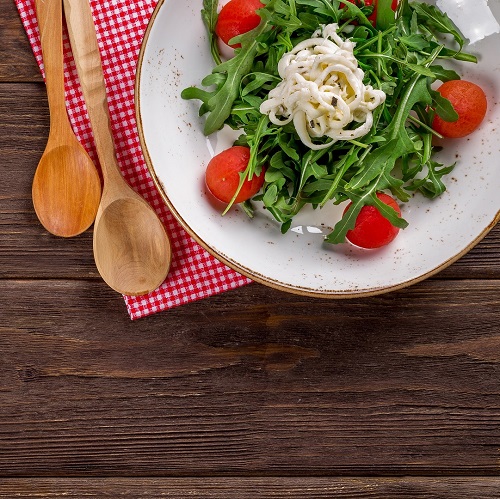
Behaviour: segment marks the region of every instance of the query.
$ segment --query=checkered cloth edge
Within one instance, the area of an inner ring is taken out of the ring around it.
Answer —
[[[100,49],[107,90],[112,128],[117,151],[117,157],[122,173],[132,187],[144,197],[157,212],[165,226],[171,241],[173,258],[169,274],[165,282],[155,291],[147,295],[135,297],[123,296],[131,319],[136,319],[248,284],[250,280],[234,271],[214,258],[191,238],[178,223],[166,207],[151,178],[141,150],[135,119],[134,98],[135,69],[143,37],[157,1],[143,0],[132,2],[125,0],[90,0]],[[98,165],[91,129],[66,31],[64,37],[66,101],[69,116],[77,137]],[[43,76],[44,72],[34,0],[15,0],[22,21]]]

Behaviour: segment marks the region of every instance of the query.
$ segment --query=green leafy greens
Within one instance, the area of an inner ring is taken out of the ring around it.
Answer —
[[[437,61],[451,59],[476,62],[474,55],[463,52],[464,39],[447,16],[435,7],[427,4],[400,0],[396,14],[391,10],[391,0],[378,0],[377,29],[367,20],[373,8],[336,0],[263,0],[265,7],[258,11],[261,21],[257,28],[233,39],[241,44],[232,59],[221,62],[214,33],[218,0],[204,0],[202,16],[208,31],[210,44],[215,63],[213,71],[201,83],[205,89],[190,87],[182,91],[182,98],[201,100],[200,115],[206,115],[204,133],[208,135],[227,125],[242,132],[237,144],[250,146],[250,160],[239,184],[261,171],[262,165],[267,165],[264,188],[254,199],[261,201],[282,227],[283,233],[289,229],[293,218],[305,205],[320,207],[329,202],[337,204],[350,199],[351,206],[326,238],[329,243],[342,243],[364,205],[374,205],[395,226],[404,228],[408,223],[377,198],[376,193],[387,189],[402,202],[407,202],[415,191],[429,198],[437,197],[446,190],[442,177],[452,171],[454,165],[444,166],[434,161],[431,124],[435,113],[447,121],[455,121],[458,117],[450,102],[430,87],[432,83],[460,78],[456,72],[440,65]],[[302,144],[292,124],[276,126],[258,110],[268,92],[280,82],[277,67],[281,57],[323,25],[337,23],[340,35],[356,43],[354,54],[365,74],[365,83],[386,92],[386,101],[374,110],[374,125],[368,134],[355,140],[337,141],[325,149],[311,150]],[[247,202],[244,210],[251,214],[251,205]],[[451,42],[443,43],[447,35]]]

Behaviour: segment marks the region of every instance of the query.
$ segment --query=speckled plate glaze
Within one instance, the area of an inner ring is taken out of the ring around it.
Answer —
[[[410,225],[388,247],[371,251],[361,250],[348,244],[328,245],[323,242],[324,235],[340,216],[343,207],[330,206],[320,210],[307,210],[296,217],[292,230],[283,236],[278,225],[260,208],[252,221],[238,207],[221,217],[222,208],[211,201],[204,184],[204,170],[212,155],[230,144],[230,136],[222,133],[208,139],[202,134],[203,118],[198,118],[198,102],[181,100],[180,93],[183,88],[196,84],[213,68],[200,12],[203,0],[182,1],[160,0],[146,33],[137,68],[136,111],[142,147],[152,175],[168,206],[187,232],[214,256],[239,272],[261,283],[290,292],[321,297],[343,298],[377,294],[404,287],[430,276],[457,260],[481,240],[500,218],[500,35],[493,35],[473,45],[468,50],[479,55],[480,63],[457,68],[464,78],[479,83],[488,95],[489,109],[481,128],[467,138],[447,141],[439,159],[448,164],[458,160],[458,166],[446,180],[448,191],[433,202],[417,195],[401,208]],[[500,19],[500,2],[489,2],[496,15]]]

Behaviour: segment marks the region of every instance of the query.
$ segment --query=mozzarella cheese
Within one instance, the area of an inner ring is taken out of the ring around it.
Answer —
[[[328,147],[338,140],[352,140],[368,134],[373,122],[372,111],[384,101],[386,97],[384,92],[363,84],[364,73],[358,66],[358,62],[353,53],[355,44],[349,40],[344,40],[337,34],[338,24],[329,24],[316,31],[311,38],[301,42],[290,52],[284,54],[278,65],[278,71],[282,81],[270,91],[268,97],[260,106],[260,113],[269,115],[270,121],[277,125],[285,125],[292,121],[302,142],[310,148],[316,150]],[[323,144],[313,143],[314,138],[327,137],[332,139]]]

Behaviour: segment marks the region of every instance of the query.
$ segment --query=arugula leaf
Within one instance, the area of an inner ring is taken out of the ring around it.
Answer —
[[[444,82],[453,80],[457,80],[461,79],[459,74],[455,71],[450,69],[446,69],[439,65],[432,65],[428,68],[432,70],[436,79]]]
[[[305,5],[311,7],[313,12],[325,16],[326,18],[330,18],[333,22],[337,22],[339,17],[338,11],[340,2],[336,0],[326,1],[328,0],[295,0],[296,4],[304,6]]]
[[[213,71],[226,74],[226,79],[224,83],[215,93],[207,103],[210,111],[205,123],[204,132],[206,136],[220,129],[230,114],[232,106],[238,95],[241,80],[250,70],[257,52],[258,44],[255,38],[267,28],[267,23],[263,22],[256,28],[245,35],[246,44],[241,37],[242,47],[233,58],[217,66]]]
[[[434,161],[430,161],[425,164],[427,171],[427,175],[423,178],[415,180],[408,186],[408,190],[416,191],[420,191],[424,196],[432,199],[437,197],[446,191],[446,187],[442,180],[442,177],[452,172],[457,163],[455,163],[449,166],[445,166]]]
[[[389,125],[380,133],[386,137],[388,141],[368,156],[363,162],[361,171],[351,179],[348,185],[348,189],[353,191],[361,188],[365,186],[385,170],[392,170],[397,159],[414,151],[414,144],[411,140],[405,127],[406,121],[411,110],[417,102],[421,102],[425,104],[431,104],[432,100],[428,88],[428,84],[425,78],[417,74],[409,84],[398,108]]]
[[[437,91],[431,89],[430,93],[434,104],[434,109],[437,114],[444,120],[448,122],[454,122],[458,120],[459,116],[448,99],[444,97]]]
[[[451,34],[462,50],[462,48],[465,40],[446,13],[442,12],[436,7],[432,5],[422,3],[412,2],[410,5],[412,9],[416,12],[419,20],[419,23],[435,29],[439,32],[445,34]]]
[[[280,79],[276,76],[267,73],[261,72],[257,72],[253,73],[248,73],[247,77],[252,80],[252,81],[244,85],[242,85],[241,94],[243,96],[260,89],[265,88],[267,89],[266,84],[271,83],[279,83]]]
[[[398,228],[403,229],[408,226],[408,222],[398,215],[396,211],[390,206],[384,203],[383,203],[376,195],[372,197],[373,204],[383,216],[389,220],[391,224]]]
[[[221,60],[219,52],[217,45],[217,41],[215,33],[215,28],[217,21],[218,15],[217,11],[218,5],[218,0],[203,0],[203,8],[201,11],[201,15],[204,23],[207,29],[209,40],[210,47],[212,56],[216,64],[220,64]]]
[[[395,15],[392,9],[392,0],[378,0],[376,3],[377,8],[376,19],[376,28],[383,31],[387,29],[395,23]]]
[[[398,40],[406,46],[412,49],[421,50],[428,48],[430,46],[430,42],[423,36],[419,34],[410,34],[412,35],[402,36]]]

